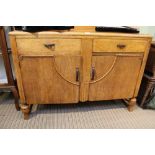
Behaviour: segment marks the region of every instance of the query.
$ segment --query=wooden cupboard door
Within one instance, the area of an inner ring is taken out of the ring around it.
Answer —
[[[102,100],[116,99],[127,98],[132,98],[134,94],[134,92],[138,78],[139,72],[141,67],[142,61],[143,56],[138,55],[134,54],[116,54],[112,55],[105,55],[99,56],[97,55],[92,57],[92,69],[90,85],[89,90],[89,101]]]
[[[21,71],[22,79],[24,90],[25,97],[28,104],[43,104],[54,103],[52,104],[61,103],[77,103],[79,100],[79,82],[80,78],[81,62],[81,57],[79,56],[65,56],[47,57],[27,56],[23,56],[20,62]]]

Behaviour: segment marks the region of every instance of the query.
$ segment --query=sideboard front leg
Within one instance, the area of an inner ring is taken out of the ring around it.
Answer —
[[[135,98],[131,98],[128,103],[128,111],[131,111],[129,112],[133,111],[137,102],[137,99]]]
[[[33,106],[26,104],[21,104],[21,109],[24,115],[24,120],[28,120],[29,118],[30,113],[31,111],[31,107]]]

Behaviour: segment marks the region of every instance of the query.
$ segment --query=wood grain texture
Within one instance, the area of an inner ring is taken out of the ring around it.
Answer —
[[[21,75],[21,71],[18,58],[18,52],[16,43],[16,39],[15,36],[10,36],[10,43],[12,51],[12,54],[14,66],[16,76],[18,88],[20,99],[20,101],[23,105],[26,101],[24,93],[23,84]]]
[[[131,112],[133,111],[137,102],[137,99],[136,98],[132,98],[131,100],[130,98],[128,105],[129,103],[128,107],[128,111]]]
[[[118,51],[123,52],[144,52],[145,49],[147,45],[147,43],[144,39],[143,41],[138,40],[122,39],[94,39],[93,47],[93,51],[96,52],[120,52]],[[119,48],[119,45],[124,45],[124,48]]]
[[[77,32],[75,31],[80,32],[95,32],[95,26],[75,26],[73,30],[73,31]]]
[[[74,55],[70,56],[55,56],[53,62],[54,60],[54,67],[58,74],[65,80],[72,84],[76,85],[80,85],[80,76],[81,72],[82,60],[81,56],[76,55],[72,56]],[[76,70],[79,70],[79,75],[78,75],[79,77],[79,81],[76,81]]]
[[[97,82],[101,80],[107,76],[108,76],[108,75],[112,70],[114,67],[117,60],[117,56],[115,55],[104,55],[106,56],[101,55],[95,56],[93,54],[92,61],[92,69],[93,67],[95,71],[94,80],[93,79],[90,83],[92,84]]]
[[[20,64],[24,90],[28,105],[29,104],[45,104],[54,103],[52,104],[59,103],[77,103],[79,100],[79,84],[73,84],[76,83],[76,67],[80,67],[80,59],[76,57],[70,57],[54,58],[56,59],[55,61],[53,57],[44,57],[28,58],[24,57],[23,60],[21,60]],[[56,71],[55,65],[57,65],[57,69]]]
[[[135,84],[136,86],[137,79],[141,65],[142,59],[141,57],[133,57],[125,56],[120,57],[118,55],[115,61],[115,56],[93,56],[92,63],[94,65],[96,72],[96,74],[94,82],[91,82],[90,85],[89,99],[90,101],[101,100],[120,99],[127,98],[132,98],[134,94]],[[111,69],[112,65],[114,67]]]
[[[20,31],[14,31],[9,33],[10,36],[16,36],[17,39],[21,39],[28,38],[26,39],[34,38],[34,39],[38,38],[43,39],[47,38],[49,39],[53,38],[60,39],[67,38],[71,39],[88,38],[95,39],[93,38],[100,39],[118,39],[123,39],[139,40],[143,40],[151,39],[151,37],[150,35],[138,34],[120,33],[112,33],[102,32],[104,33],[96,32],[86,32],[72,31],[64,32],[66,31],[59,33],[61,32],[46,31],[42,32],[32,33]]]
[[[151,41],[151,37],[146,35],[132,34],[110,33],[91,32],[90,29],[82,31],[78,30],[65,32],[45,32],[33,33],[15,31],[10,33],[11,43],[13,48],[14,62],[16,71],[19,90],[23,102],[25,94],[27,104],[71,103],[75,103],[87,101],[106,100],[129,98],[131,102],[130,107],[133,108],[139,88],[143,74],[146,62]],[[54,48],[50,49],[46,48],[43,44],[54,44]],[[20,65],[18,64],[20,59]]]
[[[17,43],[18,53],[21,54],[59,54],[73,54],[71,53],[79,54],[81,49],[81,40],[79,39],[17,39]],[[48,44],[53,44],[55,48],[54,49],[50,49],[44,46]]]
[[[80,87],[80,101],[82,101],[83,102],[88,100],[89,90],[90,74],[91,70],[91,66],[92,50],[92,43],[93,43],[92,39],[82,39],[82,48],[81,46],[82,52],[81,50],[82,59],[83,63],[82,64],[81,82]]]

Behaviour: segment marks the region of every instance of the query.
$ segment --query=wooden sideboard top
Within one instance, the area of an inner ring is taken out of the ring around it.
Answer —
[[[117,33],[101,32],[88,32],[72,31],[58,31],[60,32],[54,31],[46,31],[34,33],[25,32],[21,31],[13,31],[9,33],[9,35],[14,36],[21,38],[22,37],[34,38],[38,37],[42,37],[46,36],[47,37],[52,35],[53,38],[53,36],[56,37],[61,37],[59,36],[64,37],[68,36],[72,37],[70,36],[77,37],[79,36],[84,37],[92,37],[90,36],[95,37],[93,36],[100,37],[121,37],[138,38],[148,38],[152,39],[152,36],[150,35],[137,34],[121,33]]]

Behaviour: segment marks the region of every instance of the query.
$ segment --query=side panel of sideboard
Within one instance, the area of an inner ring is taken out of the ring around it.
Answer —
[[[17,81],[18,90],[19,92],[20,100],[21,104],[25,104],[26,102],[26,100],[24,92],[22,79],[20,65],[18,57],[19,56],[18,53],[16,38],[15,36],[10,36],[10,43],[12,51],[13,62],[14,64],[15,73]]]

